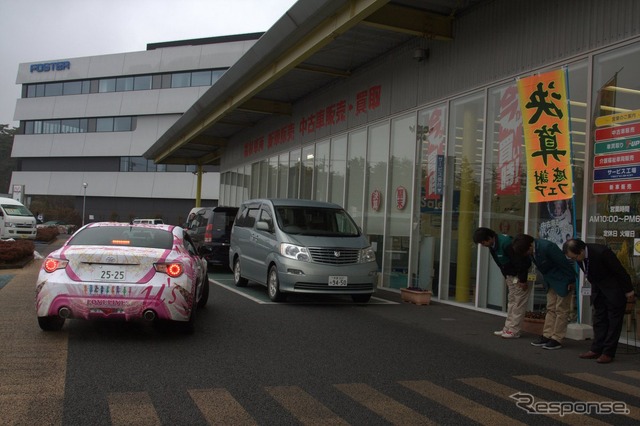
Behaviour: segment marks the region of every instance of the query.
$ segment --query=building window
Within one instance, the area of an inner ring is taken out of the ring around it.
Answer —
[[[50,83],[45,85],[45,92],[44,96],[48,97],[51,96],[58,96],[62,95],[63,91],[63,84],[61,83]]]
[[[98,118],[96,121],[96,132],[112,132],[113,130],[114,121],[113,117],[101,117],[103,118]]]
[[[189,87],[191,84],[191,73],[175,73],[171,75],[171,88]]]
[[[63,85],[63,95],[72,95],[81,94],[82,92],[82,87],[83,85],[81,81],[77,81],[73,82],[64,82]]]
[[[50,96],[61,96],[94,93],[101,93],[146,90],[154,89],[186,87],[211,86],[226,70],[200,70],[191,72],[182,72],[170,74],[161,74],[133,76],[60,82],[27,84],[23,96],[27,98]]]
[[[119,92],[126,91],[132,91],[134,88],[134,78],[132,77],[120,77],[116,79],[116,86],[115,91]]]
[[[98,90],[100,93],[113,92],[116,90],[116,81],[115,77],[110,79],[100,79],[99,82],[99,88]]]
[[[138,76],[134,77],[134,81],[133,90],[147,90],[151,89],[152,85],[152,77],[147,75],[148,76]]]
[[[199,71],[197,72],[193,72],[191,76],[191,86],[207,86],[211,85],[211,71]]]

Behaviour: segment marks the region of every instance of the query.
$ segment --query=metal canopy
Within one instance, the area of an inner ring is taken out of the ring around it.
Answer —
[[[238,133],[275,114],[291,115],[293,104],[338,79],[346,79],[355,71],[384,54],[418,37],[447,41],[453,39],[453,24],[455,17],[482,0],[300,0],[261,37],[236,63],[145,152],[144,156],[157,163],[202,165],[219,163],[228,140]]]

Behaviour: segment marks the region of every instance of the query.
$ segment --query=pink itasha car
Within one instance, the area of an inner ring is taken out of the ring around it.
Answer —
[[[170,225],[144,225],[123,223],[100,222],[89,224],[81,228],[68,239],[61,248],[51,253],[43,262],[36,285],[36,307],[39,326],[46,331],[60,330],[67,318],[91,320],[100,318],[125,320],[170,321],[176,322],[187,331],[192,331],[197,308],[206,306],[209,294],[209,286],[206,261],[199,256],[190,238],[181,227]]]

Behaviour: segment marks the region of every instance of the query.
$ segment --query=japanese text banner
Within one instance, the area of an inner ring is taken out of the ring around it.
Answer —
[[[571,151],[568,106],[565,73],[562,69],[521,79],[518,82],[518,91],[523,123],[527,166],[527,185],[529,196],[529,202],[541,202],[573,198],[573,182],[571,162]]]

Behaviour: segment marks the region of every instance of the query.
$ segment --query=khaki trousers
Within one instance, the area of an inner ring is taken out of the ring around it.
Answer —
[[[564,297],[559,296],[553,289],[549,288],[547,295],[547,310],[544,325],[543,336],[558,341],[560,344],[566,335],[568,321],[573,298],[573,291],[571,291]]]
[[[528,284],[524,290],[517,281],[517,277],[511,276],[506,276],[506,285],[508,289],[507,310],[507,316],[504,328],[505,329],[515,334],[519,333],[521,329],[521,325],[525,315],[528,301],[533,285]]]

